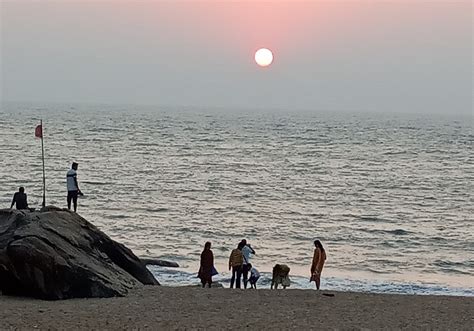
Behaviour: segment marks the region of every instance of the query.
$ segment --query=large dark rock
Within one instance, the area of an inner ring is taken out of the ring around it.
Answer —
[[[140,260],[146,265],[154,265],[166,267],[178,268],[179,266],[179,264],[173,261],[169,261],[160,259],[161,258],[147,257],[140,257]]]
[[[39,212],[9,210],[0,210],[0,289],[3,294],[29,296],[45,299],[62,299],[78,297],[106,297],[126,295],[129,289],[143,284],[152,285],[160,285],[140,260],[127,247],[114,241],[78,214],[52,207]]]

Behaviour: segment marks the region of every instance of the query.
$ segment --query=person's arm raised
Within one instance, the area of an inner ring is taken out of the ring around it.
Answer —
[[[256,255],[256,253],[254,249],[249,245],[248,246],[250,249],[252,254],[255,255]]]

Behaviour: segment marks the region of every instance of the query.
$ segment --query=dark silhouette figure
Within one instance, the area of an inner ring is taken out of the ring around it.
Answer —
[[[274,289],[272,288],[278,289],[278,284],[282,284],[283,288],[286,289],[291,284],[289,276],[290,268],[286,265],[280,264],[276,264],[273,268],[272,276],[271,289]]]
[[[201,254],[200,267],[199,271],[198,276],[201,280],[202,285],[203,289],[207,283],[208,284],[210,289],[212,282],[212,274],[214,266],[214,260],[213,253],[211,249],[211,242],[206,242],[204,248],[204,249]]]
[[[315,247],[313,257],[311,268],[311,276],[310,281],[315,281],[316,285],[316,289],[319,290],[320,288],[320,279],[323,268],[326,258],[326,252],[322,244],[319,240],[315,240],[314,243]]]
[[[77,210],[77,201],[78,195],[83,195],[79,188],[77,178],[77,174],[78,164],[75,162],[73,162],[71,168],[67,173],[67,188],[68,192],[67,199],[67,203],[68,209],[71,209],[71,201],[73,202],[74,206],[74,212],[78,211]]]
[[[16,209],[20,210],[23,209],[28,209],[27,196],[25,192],[24,194],[24,187],[20,187],[18,192],[15,193],[11,204],[11,209],[16,203]]]
[[[242,249],[244,245],[241,241],[236,249],[232,250],[231,254],[229,258],[229,269],[230,271],[232,267],[232,274],[230,288],[233,288],[235,281],[236,287],[236,288],[240,288],[241,278],[242,274],[243,258]]]

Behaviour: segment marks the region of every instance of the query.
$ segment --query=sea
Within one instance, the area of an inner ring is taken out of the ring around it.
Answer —
[[[321,240],[327,252],[327,260],[322,275],[322,289],[386,293],[474,296],[473,115],[447,115],[392,113],[351,113],[324,111],[254,110],[60,104],[18,104],[2,103],[0,110],[0,207],[9,208],[12,197],[20,185],[25,187],[30,206],[40,208],[42,199],[42,163],[41,140],[34,135],[36,125],[43,121],[47,204],[66,208],[66,173],[73,161],[79,163],[78,180],[85,197],[79,199],[78,213],[114,239],[128,246],[139,256],[157,257],[179,263],[180,268],[148,267],[163,285],[185,286],[198,284],[197,273],[200,255],[206,241],[212,242],[219,282],[228,287],[230,275],[227,266],[229,254],[244,237],[257,252],[251,262],[263,275],[257,286],[269,289],[272,266],[277,263],[290,266],[291,288],[312,289],[316,286],[308,280],[315,239]]]

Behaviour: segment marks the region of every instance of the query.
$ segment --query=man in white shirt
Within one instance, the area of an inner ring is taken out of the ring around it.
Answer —
[[[243,260],[243,268],[242,272],[243,276],[244,288],[247,288],[248,278],[248,274],[250,270],[250,261],[251,255],[255,255],[256,254],[254,249],[248,244],[247,243],[246,239],[244,239],[240,242],[244,245],[242,249]]]
[[[74,206],[74,212],[78,211],[77,210],[77,201],[78,195],[82,195],[82,193],[79,188],[77,180],[77,174],[78,164],[75,162],[73,162],[71,168],[67,173],[67,191],[68,189],[67,201],[68,209],[71,209],[71,201],[73,202]]]

